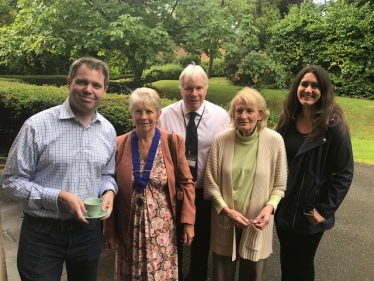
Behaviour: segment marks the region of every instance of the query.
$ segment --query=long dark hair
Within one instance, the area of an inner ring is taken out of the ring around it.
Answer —
[[[335,96],[331,80],[326,70],[320,66],[316,65],[309,65],[300,71],[292,83],[287,96],[283,103],[283,109],[280,115],[278,123],[275,129],[278,131],[288,125],[289,123],[294,122],[302,110],[302,106],[297,95],[298,86],[303,78],[307,73],[312,73],[316,76],[321,94],[321,98],[316,102],[316,109],[313,115],[313,125],[311,133],[307,135],[307,139],[312,141],[323,134],[327,127],[336,125],[339,119],[341,122],[341,133],[343,134],[347,131],[348,127],[341,108],[335,101]]]

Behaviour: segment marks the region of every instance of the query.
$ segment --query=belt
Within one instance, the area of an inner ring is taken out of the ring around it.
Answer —
[[[73,218],[68,219],[64,220],[59,219],[47,218],[33,216],[26,213],[24,215],[24,219],[41,224],[47,225],[54,229],[61,230],[77,230],[85,226],[87,226],[87,224],[80,222]]]

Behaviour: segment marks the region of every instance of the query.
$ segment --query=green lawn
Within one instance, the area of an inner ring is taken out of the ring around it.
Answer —
[[[374,101],[341,97],[337,97],[337,102],[342,108],[350,128],[352,142],[355,162],[374,165],[374,126],[373,122],[374,118]],[[224,78],[210,78],[208,92],[206,99],[227,109],[228,105],[232,98],[242,87],[233,86]],[[265,89],[260,91],[264,96],[267,102],[270,111],[277,116],[280,112],[282,107],[282,103],[286,95],[286,91],[282,90],[277,90]],[[153,83],[161,97],[165,97],[171,99],[180,99],[179,82],[175,80],[163,80]]]

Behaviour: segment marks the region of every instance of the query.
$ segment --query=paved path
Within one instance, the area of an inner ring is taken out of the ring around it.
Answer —
[[[334,228],[325,232],[316,254],[315,264],[316,274],[315,281],[357,281],[374,280],[374,261],[373,263],[374,250],[374,166],[369,166],[356,164],[354,178],[351,188],[345,199],[336,214],[336,224]],[[279,244],[275,235],[274,254],[270,257],[267,269],[266,281],[276,281],[280,280],[279,249]]]
[[[355,164],[355,174],[352,186],[346,198],[336,215],[336,225],[333,229],[326,232],[322,240],[316,256],[316,281],[368,281],[374,280],[374,264],[373,260],[374,252],[374,167],[365,165]],[[16,265],[16,258],[19,233],[21,221],[19,217],[21,213],[21,206],[0,194],[0,204],[4,243],[8,281],[19,281]],[[113,267],[114,257],[112,251],[106,250],[105,243],[103,243],[103,250],[99,268],[98,281],[113,281]],[[274,237],[274,254],[269,258],[266,273],[265,281],[280,281],[279,246],[276,234]],[[186,260],[185,268],[186,269],[189,255],[188,248],[185,252]],[[64,274],[62,281],[68,280]]]

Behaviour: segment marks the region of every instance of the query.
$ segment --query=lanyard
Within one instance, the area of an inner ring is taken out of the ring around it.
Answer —
[[[186,123],[185,116],[182,105],[181,103],[182,113],[182,115],[185,127],[187,130],[187,125]],[[205,109],[205,104],[203,110],[203,111],[197,125],[196,124],[196,129],[198,128],[201,121],[202,120]]]
[[[146,163],[142,174],[141,175],[140,167],[139,152],[138,141],[138,137],[135,131],[132,132],[131,137],[132,159],[133,168],[133,172],[136,189],[138,193],[142,193],[146,187],[150,176],[150,174],[157,149],[160,138],[160,131],[156,126],[155,130],[155,134],[152,140],[151,146],[148,155]]]

